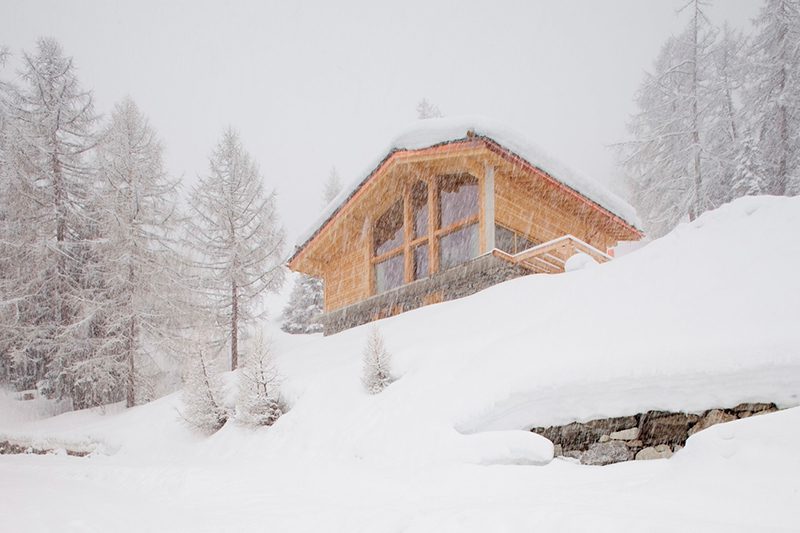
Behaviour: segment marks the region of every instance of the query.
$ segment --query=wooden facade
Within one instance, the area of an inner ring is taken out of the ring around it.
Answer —
[[[295,253],[289,261],[290,268],[324,280],[326,313],[352,306],[388,290],[402,290],[402,286],[436,275],[459,262],[491,253],[508,261],[528,249],[568,235],[575,238],[559,247],[546,250],[558,265],[575,247],[564,247],[572,241],[606,253],[620,240],[638,240],[642,235],[640,231],[609,210],[590,200],[489,138],[468,133],[465,138],[417,150],[397,150],[389,154]],[[425,295],[425,303],[441,302],[441,294]],[[536,270],[532,259],[522,263],[534,271],[548,272],[546,268]],[[397,311],[383,309],[376,313],[376,317]]]

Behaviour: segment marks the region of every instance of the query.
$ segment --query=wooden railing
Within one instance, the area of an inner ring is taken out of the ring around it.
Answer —
[[[599,263],[610,261],[612,257],[572,235],[568,234],[553,240],[532,247],[514,254],[510,254],[496,249],[491,252],[498,257],[538,273],[564,273],[566,260],[577,252],[585,253]]]

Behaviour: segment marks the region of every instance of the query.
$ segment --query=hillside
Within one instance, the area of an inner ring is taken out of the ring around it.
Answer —
[[[800,198],[740,198],[611,263],[552,276],[531,276],[507,282],[466,298],[419,309],[377,323],[393,356],[395,383],[377,397],[363,393],[360,382],[361,353],[372,324],[327,337],[286,335],[269,323],[289,411],[271,428],[254,432],[231,423],[210,438],[195,434],[179,422],[179,393],[127,411],[115,406],[24,423],[7,416],[0,438],[50,447],[78,448],[95,452],[86,458],[55,456],[0,456],[0,482],[6,489],[0,501],[2,516],[18,516],[35,501],[46,509],[26,530],[45,531],[66,520],[75,531],[130,530],[216,531],[250,529],[352,531],[516,531],[524,528],[673,531],[691,524],[704,531],[791,529],[800,467],[795,451],[800,427],[800,361],[800,278],[795,267],[800,261]],[[669,460],[589,467],[552,459],[552,443],[526,430],[533,427],[624,415],[654,409],[690,412],[744,402],[773,402],[788,410],[717,426],[691,437],[686,447]],[[108,505],[89,512],[79,504],[102,496]]]

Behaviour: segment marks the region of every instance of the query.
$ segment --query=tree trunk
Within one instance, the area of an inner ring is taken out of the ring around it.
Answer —
[[[136,325],[136,321],[135,317],[131,317],[129,327],[127,343],[127,351],[128,373],[126,387],[126,407],[129,408],[135,406],[135,362],[134,357],[135,353],[134,346],[134,342]]]
[[[232,280],[231,289],[232,304],[231,325],[231,370],[235,370],[238,366],[238,288],[236,282]]]
[[[701,196],[702,186],[700,144],[698,106],[698,38],[699,12],[699,6],[695,0],[694,32],[693,35],[694,39],[693,56],[692,83],[693,98],[692,103],[692,137],[694,157],[694,195],[693,204],[689,211],[689,219],[693,220],[701,214],[702,206]]]

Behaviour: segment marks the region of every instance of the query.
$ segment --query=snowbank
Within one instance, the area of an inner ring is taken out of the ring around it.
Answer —
[[[176,394],[128,411],[118,407],[65,414],[37,422],[1,424],[0,434],[16,439],[38,439],[61,445],[89,442],[102,449],[89,458],[0,456],[0,480],[8,488],[0,500],[0,514],[11,517],[10,530],[44,531],[75,523],[99,530],[137,531],[144,530],[204,531],[273,529],[291,531],[414,531],[625,530],[672,531],[685,528],[707,531],[765,531],[794,527],[798,505],[800,408],[741,420],[696,433],[671,460],[588,467],[552,459],[552,444],[525,428],[630,414],[654,409],[695,411],[745,402],[775,402],[783,408],[800,404],[800,280],[795,271],[800,258],[800,198],[741,198],[611,263],[557,275],[537,275],[510,281],[463,299],[423,308],[378,322],[394,363],[395,382],[377,396],[366,395],[360,384],[361,354],[372,324],[329,336],[287,336],[272,326],[284,396],[292,409],[271,428],[251,431],[231,423],[208,439],[195,434],[179,421],[180,396]],[[83,502],[101,498],[108,510],[86,511]],[[37,522],[17,522],[19,517],[37,516]]]

